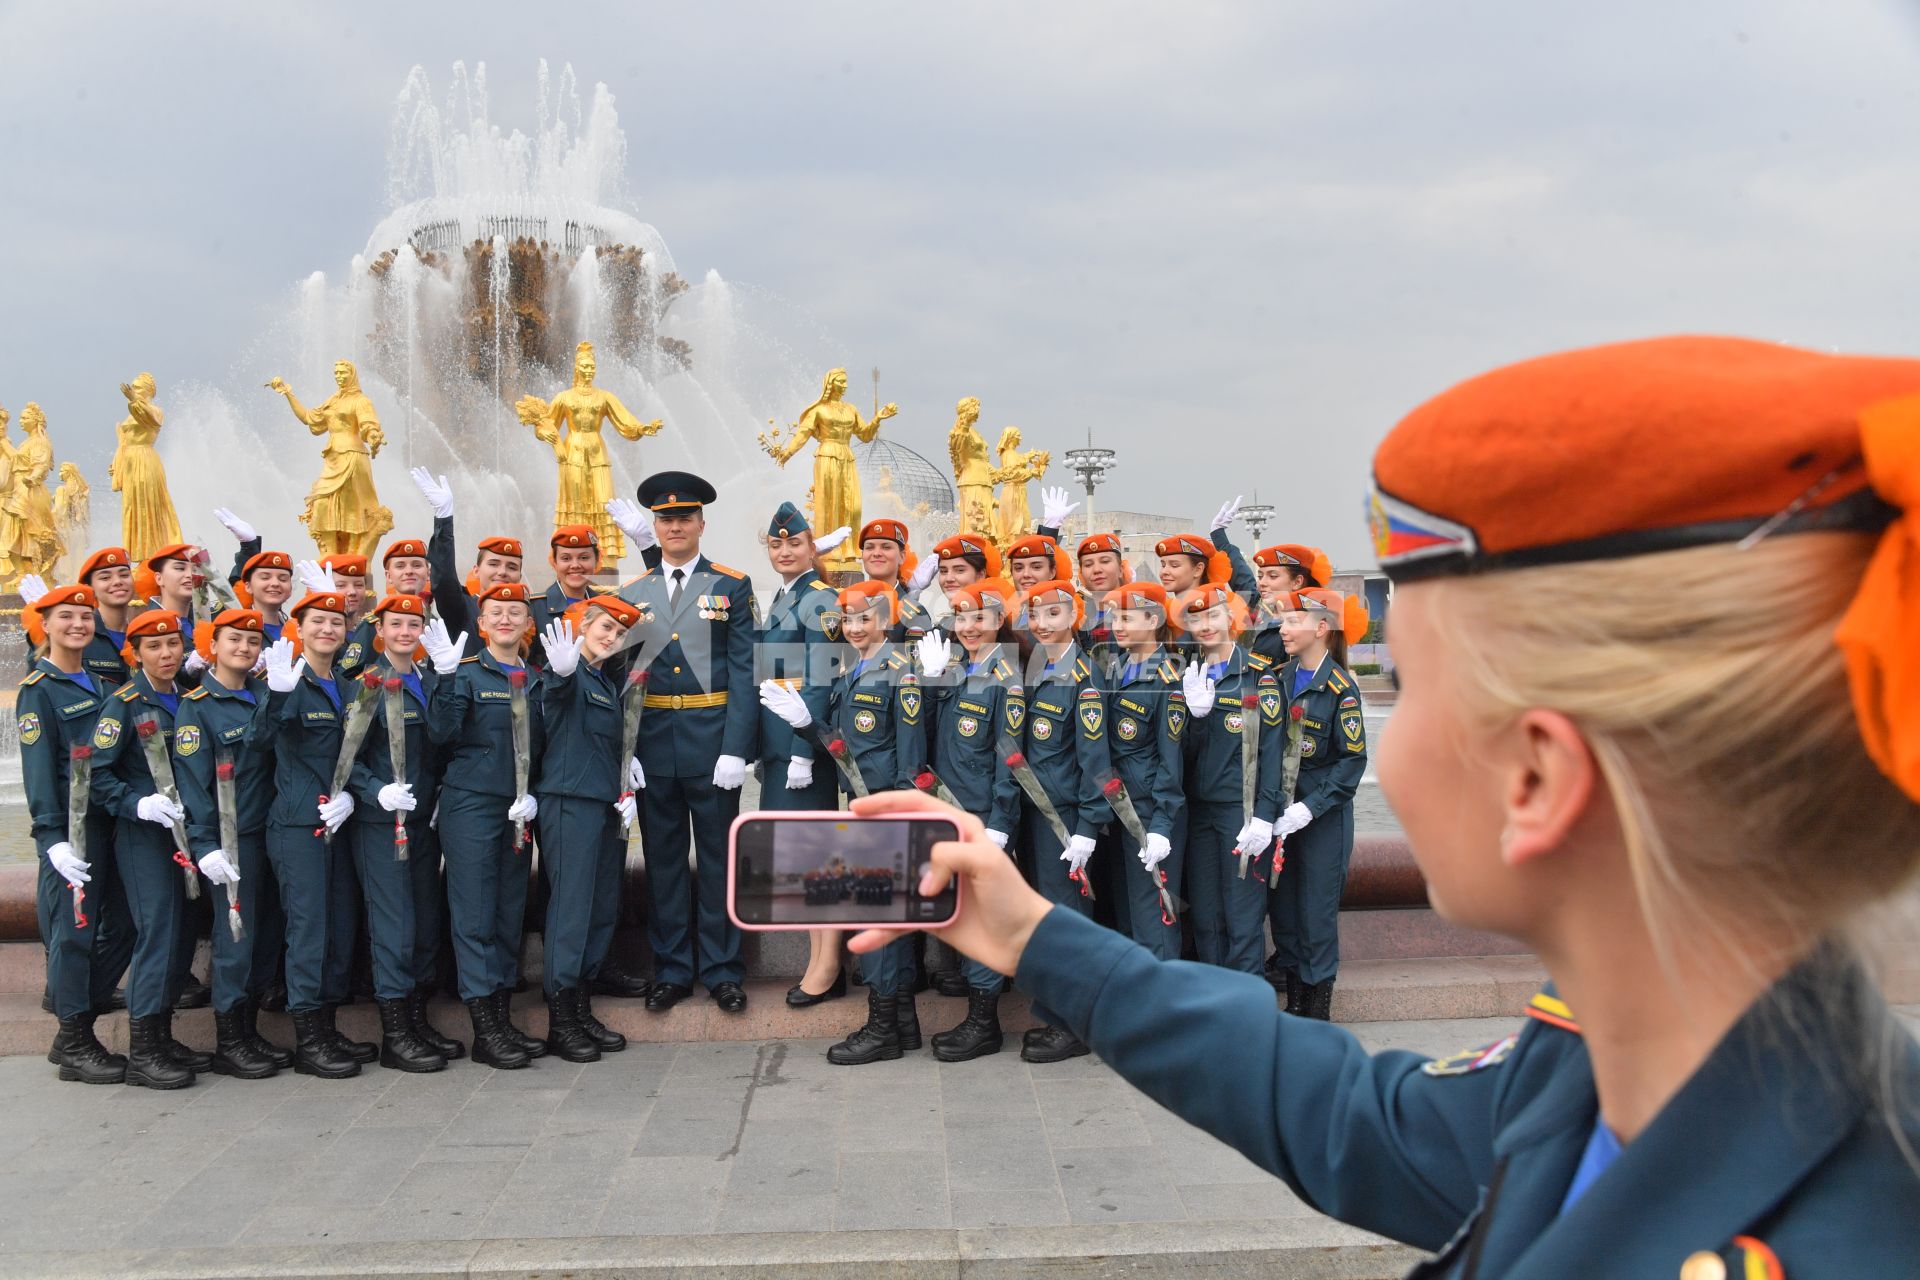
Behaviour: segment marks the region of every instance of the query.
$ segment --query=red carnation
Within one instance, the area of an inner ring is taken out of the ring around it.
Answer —
[[[1250,710],[1258,708],[1259,702],[1259,695],[1256,693],[1250,693],[1243,696],[1242,701],[1243,707]]]
[[[1304,707],[1300,705],[1295,705],[1290,710],[1290,715],[1293,720],[1298,721],[1302,719],[1304,714]]]
[[[1111,800],[1123,792],[1123,783],[1117,776],[1108,780],[1103,786],[1103,796]]]
[[[1017,770],[1027,767],[1027,760],[1023,753],[1016,751],[1007,756],[1005,762],[1009,768]]]
[[[508,672],[510,687],[515,690],[524,689],[526,682],[526,672],[524,668]]]
[[[136,732],[143,740],[151,737],[158,729],[156,721],[150,718],[140,720],[136,724]]]
[[[235,770],[232,762],[222,762],[216,765],[217,778],[221,781],[233,781]]]

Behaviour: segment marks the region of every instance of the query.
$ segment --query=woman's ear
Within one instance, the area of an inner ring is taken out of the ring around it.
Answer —
[[[1503,785],[1504,824],[1501,841],[1502,858],[1508,865],[1519,865],[1559,850],[1585,813],[1595,790],[1598,767],[1590,748],[1574,722],[1562,713],[1534,708],[1519,716],[1509,730],[1509,759],[1501,766],[1510,772]]]

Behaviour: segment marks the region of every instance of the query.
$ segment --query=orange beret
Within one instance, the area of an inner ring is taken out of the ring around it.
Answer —
[[[345,617],[346,607],[344,596],[337,591],[313,591],[306,594],[287,611],[289,616],[297,619],[304,611],[311,609],[337,613]]]
[[[501,536],[492,536],[481,540],[477,545],[478,550],[516,559],[524,559],[522,544],[518,539]]]
[[[1077,557],[1083,557],[1090,554],[1108,552],[1118,555],[1124,555],[1122,544],[1118,535],[1110,532],[1095,533],[1082,540],[1077,549]]]
[[[291,558],[285,551],[261,551],[248,559],[242,567],[241,578],[243,580],[254,572],[261,569],[278,569],[292,571],[294,566]]]
[[[373,611],[375,616],[390,612],[424,619],[425,611],[424,604],[420,596],[407,593],[393,593],[382,598]]]
[[[991,541],[981,535],[965,533],[947,538],[936,545],[934,553],[938,559],[943,560],[959,558],[970,554],[982,556],[986,564],[985,576],[997,577],[1001,569],[1001,560],[998,550]]]
[[[264,635],[264,616],[258,611],[245,608],[228,608],[216,615],[211,622],[203,621],[195,625],[193,641],[194,647],[203,659],[211,663],[213,659],[213,643],[217,630],[223,627]]]
[[[335,575],[366,577],[368,573],[368,559],[365,555],[353,554],[337,554],[326,557],[322,564]]]
[[[639,608],[616,595],[603,594],[588,597],[583,603],[587,609],[597,608],[607,613],[623,627],[630,628],[641,622],[642,614]]]
[[[129,622],[125,634],[127,642],[142,637],[185,633],[181,616],[167,609],[150,609],[139,614]]]
[[[1184,621],[1186,615],[1222,605],[1227,609],[1230,635],[1237,637],[1245,630],[1249,620],[1249,612],[1245,602],[1229,585],[1218,583],[1210,583],[1183,594],[1177,603],[1176,616]]]
[[[383,566],[398,557],[409,557],[424,558],[428,555],[426,543],[422,540],[411,538],[402,538],[389,545],[382,557]]]
[[[598,549],[600,545],[598,534],[591,526],[583,525],[560,526],[554,530],[550,540],[550,548],[591,548]]]
[[[1004,616],[1012,611],[1015,595],[1011,584],[997,578],[988,577],[957,589],[948,596],[948,603],[955,613],[982,610],[988,607],[988,602],[992,601]]]
[[[1309,585],[1326,586],[1331,582],[1331,561],[1323,550],[1301,544],[1280,544],[1257,550],[1252,559],[1256,567],[1285,567],[1299,570],[1307,576]]]
[[[1350,642],[1358,642],[1366,633],[1370,625],[1369,612],[1360,597],[1322,588],[1309,588],[1293,594],[1290,608],[1325,619],[1334,630],[1342,631]]]
[[[150,569],[157,569],[160,564],[167,560],[179,560],[191,563],[196,557],[196,549],[193,544],[181,543],[174,543],[164,545],[151,553],[142,563]]]
[[[861,528],[858,540],[861,544],[870,539],[877,538],[895,541],[904,549],[909,545],[909,536],[907,527],[902,521],[886,518],[879,518],[866,522]]]
[[[86,558],[80,566],[77,578],[79,582],[86,583],[92,573],[103,568],[114,567],[131,566],[131,559],[126,549],[121,547],[107,547],[94,552]]]
[[[42,613],[63,605],[78,605],[90,608],[97,608],[97,599],[92,589],[84,585],[70,585],[54,588],[43,595],[32,607]]]
[[[1074,625],[1078,627],[1084,624],[1085,616],[1084,600],[1071,581],[1064,579],[1053,579],[1033,584],[1021,599],[1020,608],[1023,614],[1030,614],[1031,609],[1037,604],[1045,602],[1044,598],[1057,594],[1064,596],[1074,609]]]
[[[1048,558],[1051,562],[1051,572],[1057,577],[1068,577],[1072,571],[1072,565],[1055,539],[1040,535],[1029,535],[1014,542],[1006,552],[1006,560],[1026,558]]]
[[[1156,556],[1186,555],[1201,559],[1206,566],[1205,580],[1210,583],[1227,582],[1232,572],[1230,559],[1208,539],[1192,533],[1181,533],[1164,538],[1155,543]]]
[[[1168,594],[1157,582],[1130,582],[1107,593],[1102,603],[1110,608],[1127,609],[1136,609],[1144,605],[1154,606],[1170,617],[1171,612]]]
[[[843,613],[865,612],[876,603],[884,604],[887,622],[890,627],[898,618],[898,598],[894,588],[889,584],[873,579],[867,579],[842,588],[836,596]]]
[[[483,604],[489,601],[505,601],[525,604],[529,602],[528,589],[524,583],[499,583],[488,588],[478,596],[478,602]]]

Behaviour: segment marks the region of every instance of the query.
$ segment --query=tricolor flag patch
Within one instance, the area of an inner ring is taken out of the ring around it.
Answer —
[[[1376,488],[1369,498],[1368,515],[1376,556],[1383,570],[1397,565],[1455,555],[1470,557],[1478,553],[1477,541],[1471,530],[1465,526],[1421,510]]]

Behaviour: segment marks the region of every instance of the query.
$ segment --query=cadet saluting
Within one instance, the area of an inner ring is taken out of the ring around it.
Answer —
[[[755,598],[747,574],[710,561],[699,552],[705,508],[716,496],[711,484],[686,472],[662,472],[648,477],[638,488],[639,505],[653,513],[661,563],[621,589],[621,597],[641,610],[634,661],[648,676],[640,760],[647,780],[640,810],[653,905],[648,925],[657,970],[646,1007],[661,1013],[689,995],[695,975],[694,903],[697,896],[699,978],[723,1012],[740,1012],[746,1007],[739,933],[726,912],[727,842],[756,735],[757,703],[752,691]],[[692,839],[698,884],[689,886],[687,852]]]

